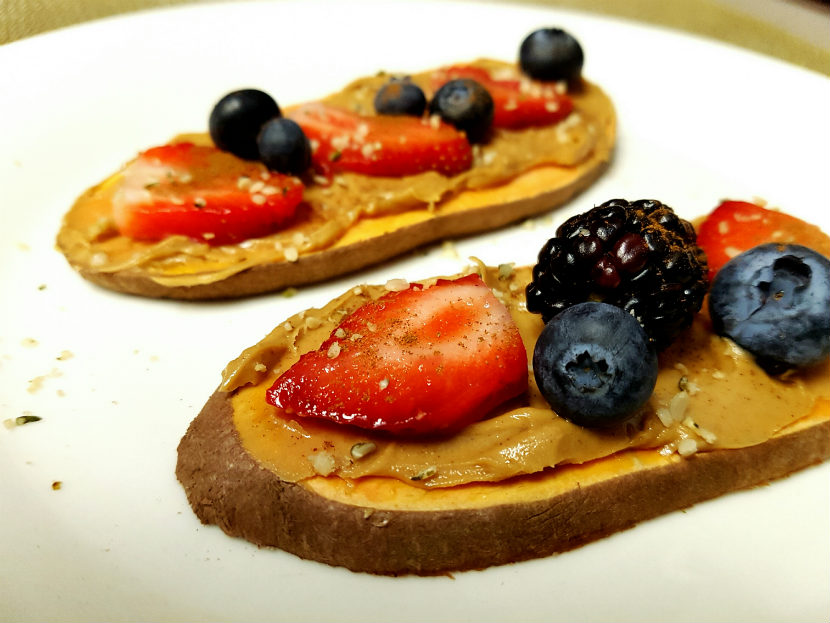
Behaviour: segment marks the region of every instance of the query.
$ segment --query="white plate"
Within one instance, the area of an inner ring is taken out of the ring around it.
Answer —
[[[515,620],[827,620],[830,609],[830,465],[813,468],[762,489],[738,493],[660,519],[562,556],[449,577],[393,579],[356,574],[254,547],[197,523],[173,474],[178,439],[216,385],[224,364],[290,314],[325,301],[354,283],[454,273],[468,262],[445,254],[440,246],[332,283],[305,288],[293,299],[277,295],[236,302],[198,304],[152,301],[110,293],[80,280],[53,246],[61,216],[77,195],[142,149],[186,130],[204,130],[211,105],[233,87],[260,86],[287,103],[313,98],[378,69],[410,71],[481,56],[514,59],[522,36],[540,26],[561,25],[579,37],[587,53],[585,74],[607,88],[618,106],[621,132],[617,158],[607,176],[566,208],[545,219],[457,242],[461,259],[473,254],[490,263],[534,261],[536,251],[565,216],[613,197],[657,197],[690,218],[707,212],[723,197],[762,197],[830,230],[827,203],[830,82],[827,78],[736,49],[671,32],[569,12],[487,3],[359,2],[292,2],[198,6],[111,19],[0,47],[0,293],[0,420],[30,412],[44,420],[12,430],[0,427],[0,614],[3,620]]]

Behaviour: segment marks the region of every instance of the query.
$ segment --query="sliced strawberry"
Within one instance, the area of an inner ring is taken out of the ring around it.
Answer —
[[[325,175],[341,171],[349,171],[372,176],[398,177],[429,171],[436,171],[446,175],[454,175],[468,169],[472,162],[472,149],[464,134],[447,124],[409,116],[364,116],[336,107],[316,102],[300,107],[289,116],[300,125],[313,145],[312,161],[315,169]]]
[[[403,435],[452,432],[487,415],[493,408],[527,389],[527,355],[517,327],[508,311],[476,274],[453,280],[441,280],[427,288],[417,284],[367,303],[346,318],[318,350],[304,354],[297,363],[279,377],[267,393],[267,402],[290,414],[328,419],[334,422]]]
[[[213,147],[184,142],[152,148],[142,153],[124,169],[119,187],[113,198],[115,224],[122,235],[141,240],[159,240],[172,235],[183,235],[213,244],[231,243],[271,233],[293,215],[302,198],[303,186],[299,179],[269,171],[261,164],[245,161]]]
[[[533,81],[526,77],[513,77],[505,78],[495,77],[485,68],[467,65],[456,65],[438,70],[433,74],[432,82],[435,89],[452,79],[465,78],[476,80],[489,91],[494,101],[494,112],[493,127],[500,128],[516,129],[553,124],[567,117],[573,109],[573,102],[567,95],[558,91],[555,84]]]
[[[793,216],[748,202],[727,200],[722,202],[700,225],[697,232],[697,243],[706,251],[710,278],[729,260],[742,252],[765,242],[798,243],[811,248],[826,255],[830,255],[830,239],[819,228]]]

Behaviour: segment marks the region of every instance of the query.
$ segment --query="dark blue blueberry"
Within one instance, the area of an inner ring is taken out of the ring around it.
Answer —
[[[584,60],[583,51],[578,41],[568,33],[558,28],[543,28],[530,33],[521,44],[519,54],[519,63],[522,70],[533,79],[544,81],[553,81],[564,80],[572,82],[578,79],[581,73]]]
[[[302,129],[296,122],[287,118],[275,118],[264,124],[257,140],[259,158],[271,170],[286,174],[301,175],[308,169],[311,163],[311,150],[309,141]]]
[[[815,364],[830,356],[830,260],[804,246],[767,243],[753,248],[735,257],[720,269],[714,279],[710,291],[709,306],[714,332],[728,337],[754,355],[759,364],[772,373]]]
[[[558,414],[578,425],[589,427],[609,426],[622,421],[633,415],[648,401],[656,384],[658,365],[656,352],[637,320],[617,306],[596,302],[585,302],[571,306],[558,314],[546,324],[535,346],[533,358],[533,367],[537,385],[543,395]]]
[[[209,130],[211,138],[218,148],[248,160],[258,159],[257,137],[264,123],[281,115],[280,108],[270,95],[255,89],[245,89],[228,93],[214,106],[209,118]]]
[[[485,87],[473,80],[464,78],[451,80],[444,84],[435,94],[429,105],[429,114],[437,114],[446,122],[465,132],[469,141],[473,143],[482,141],[488,133],[492,124],[494,112],[494,105],[492,97]]]
[[[422,89],[408,79],[392,78],[379,89],[374,99],[374,106],[377,113],[385,115],[403,115],[420,116],[424,113],[427,103],[426,97]]]

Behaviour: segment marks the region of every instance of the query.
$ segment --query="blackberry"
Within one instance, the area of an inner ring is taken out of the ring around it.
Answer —
[[[528,311],[541,314],[546,323],[564,309],[585,301],[600,301],[620,307],[638,320],[658,351],[668,346],[681,331],[688,327],[702,304],[708,286],[706,254],[696,243],[696,232],[689,222],[679,218],[670,207],[655,200],[628,201],[615,199],[565,221],[540,251],[530,282],[526,290]]]

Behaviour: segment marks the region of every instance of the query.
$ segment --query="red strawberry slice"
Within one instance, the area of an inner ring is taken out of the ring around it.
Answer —
[[[313,146],[312,162],[315,170],[324,175],[346,171],[372,176],[398,177],[430,171],[435,171],[447,175],[454,175],[468,169],[472,163],[472,149],[464,134],[447,124],[430,119],[405,116],[362,116],[344,109],[316,102],[297,108],[289,116],[300,125]]]
[[[485,416],[497,406],[527,389],[527,355],[517,327],[505,305],[501,304],[477,274],[453,280],[440,280],[433,286],[412,285],[403,291],[392,292],[365,304],[345,319],[318,350],[304,354],[295,365],[280,376],[267,393],[267,401],[290,415],[323,418],[339,423],[404,435],[453,432]]]
[[[141,240],[159,240],[172,235],[183,235],[216,245],[237,242],[271,233],[292,216],[302,199],[303,186],[299,179],[269,171],[261,164],[242,160],[217,148],[184,142],[147,149],[126,167],[113,198],[115,224],[122,235]]]
[[[706,252],[711,279],[723,265],[738,254],[760,244],[768,242],[795,243],[809,247],[830,257],[830,238],[817,227],[793,216],[748,202],[728,200],[723,202],[699,225],[697,233],[697,243]]]
[[[451,79],[465,78],[474,79],[488,90],[494,101],[494,112],[493,127],[499,128],[516,129],[553,124],[567,117],[573,109],[573,102],[567,95],[559,91],[556,84],[533,81],[526,77],[494,77],[488,69],[467,65],[455,65],[436,71],[432,79],[435,90]]]

